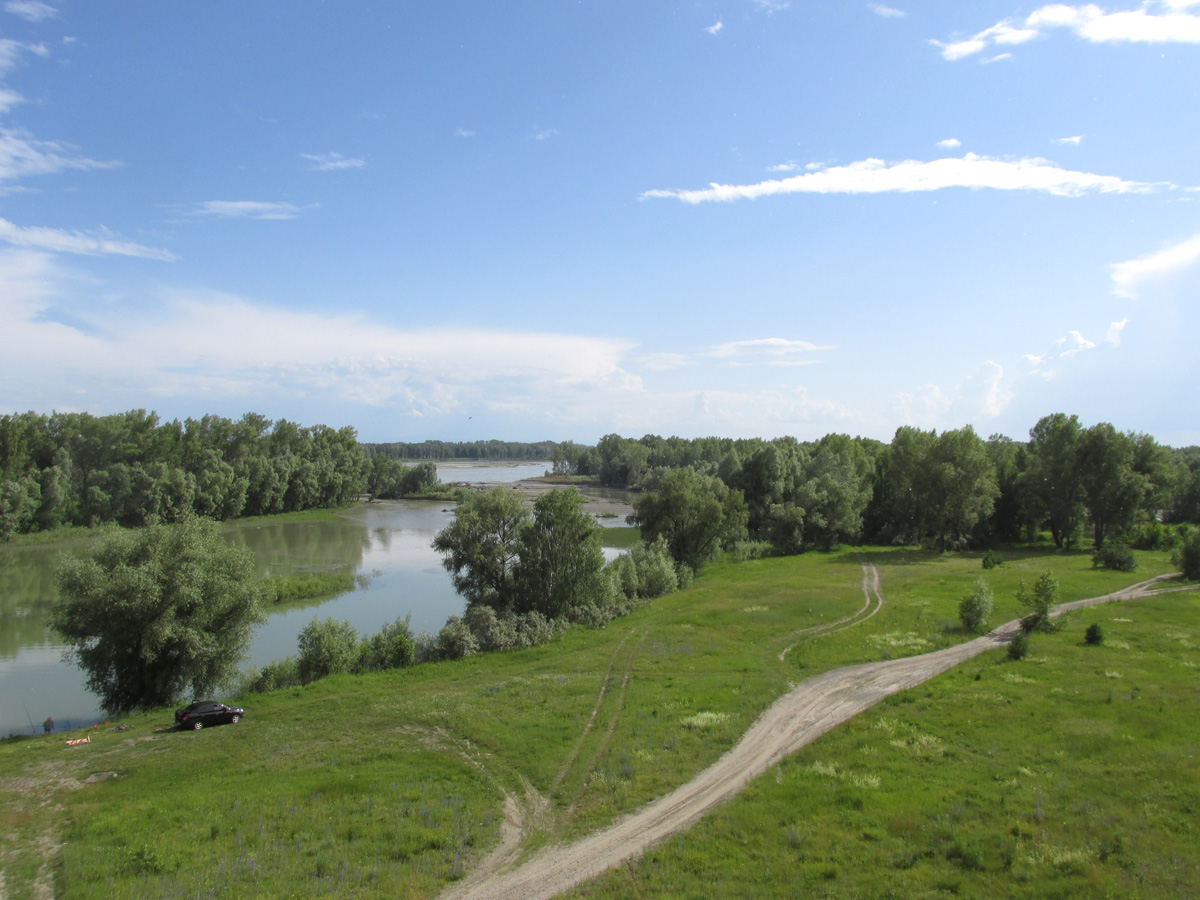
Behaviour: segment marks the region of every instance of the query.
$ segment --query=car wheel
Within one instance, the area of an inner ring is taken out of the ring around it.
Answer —
[[[201,730],[205,726],[202,720],[197,719],[192,726],[193,730],[197,730],[197,731]]]
[[[230,720],[232,724],[236,724],[238,723],[240,719],[240,715],[235,714],[231,718],[231,720]]]

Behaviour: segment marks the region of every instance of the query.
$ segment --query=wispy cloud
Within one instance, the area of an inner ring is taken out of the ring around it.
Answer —
[[[58,11],[52,6],[38,0],[9,0],[3,5],[6,11],[31,22],[38,22],[57,17]]]
[[[945,59],[955,61],[978,53],[994,45],[1017,45],[1045,36],[1055,29],[1066,29],[1082,40],[1092,43],[1200,43],[1200,17],[1187,11],[1196,3],[1176,0],[1150,0],[1137,8],[1109,11],[1095,4],[1078,5],[1050,4],[1036,9],[1023,20],[1006,19],[968,38],[945,42],[933,40]]]
[[[346,157],[339,153],[333,152],[322,154],[299,154],[302,158],[312,163],[311,169],[315,171],[335,171],[362,167],[366,164],[364,159]]]
[[[462,127],[458,127],[454,132],[454,136],[462,138],[470,138],[476,136],[476,132],[473,130],[466,129]]]
[[[25,102],[25,98],[17,92],[7,88],[0,87],[0,113],[5,113],[10,111],[12,107],[21,103]]]
[[[1146,193],[1165,186],[1125,180],[1115,176],[1093,174],[1062,169],[1041,158],[999,159],[969,153],[961,158],[945,158],[927,162],[912,160],[890,163],[877,159],[869,159],[847,165],[822,169],[805,174],[747,185],[726,185],[715,183],[704,189],[688,190],[657,189],[644,192],[640,198],[673,198],[691,204],[713,201],[730,201],[791,193],[850,194],[929,191],[956,187],[1038,191],[1060,196],[1076,196],[1087,193]]]
[[[949,138],[937,142],[937,146],[946,149],[955,149],[961,146],[962,142],[956,138]]]
[[[708,33],[715,36],[723,30],[724,26],[722,21],[717,21],[716,23],[703,29]]]
[[[122,163],[115,161],[97,161],[82,156],[72,146],[58,142],[37,140],[22,130],[0,128],[0,180],[10,180],[35,175],[51,174],[67,170],[92,170],[118,168]]]
[[[1083,139],[1083,135],[1078,135],[1074,136],[1054,139],[1054,143],[1064,145],[1080,146]]]
[[[19,63],[23,53],[31,53],[35,55],[45,57],[49,52],[44,44],[29,44],[6,38],[0,38],[0,76],[5,74]]]
[[[167,261],[177,260],[177,256],[169,251],[148,247],[122,239],[104,230],[93,232],[69,231],[44,227],[22,227],[4,219],[0,219],[0,240],[16,246],[58,252],[96,256],[101,255],[119,255]]]
[[[1123,331],[1129,320],[1126,317],[1118,322],[1111,323],[1106,334],[1106,341],[1114,346],[1120,346]]]
[[[1030,373],[1038,376],[1047,381],[1055,379],[1061,372],[1061,361],[1069,359],[1083,352],[1093,349],[1097,346],[1094,342],[1084,337],[1079,330],[1071,330],[1064,336],[1056,339],[1051,346],[1041,353],[1027,353],[1021,358],[1027,363]]]
[[[1200,261],[1200,233],[1192,237],[1151,254],[1113,265],[1111,275],[1114,294],[1132,299],[1139,299],[1148,284],[1160,282],[1188,270]]]
[[[1013,54],[1006,52],[1004,53],[998,54],[980,61],[981,64],[989,64],[1014,59]]]
[[[813,364],[819,360],[803,358],[801,354],[809,354],[813,352],[834,349],[830,346],[820,346],[807,341],[778,338],[763,338],[730,342],[713,347],[709,355],[726,361],[732,365],[796,366]]]
[[[531,135],[534,140],[539,141],[543,141],[559,135],[558,130],[553,128],[545,129],[539,129],[535,126]]]
[[[867,5],[874,11],[876,15],[886,18],[897,18],[904,17],[908,14],[901,10],[878,3],[871,3]]]
[[[755,6],[760,10],[770,15],[788,8],[790,4],[790,0],[754,0]]]
[[[300,213],[301,209],[288,202],[254,201],[213,201],[203,201],[192,213],[192,215],[232,218],[245,218],[271,220],[283,220],[296,218]]]

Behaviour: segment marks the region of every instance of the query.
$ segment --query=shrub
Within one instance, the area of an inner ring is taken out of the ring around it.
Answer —
[[[987,621],[992,612],[994,603],[992,591],[983,578],[977,578],[970,594],[961,600],[959,606],[959,617],[962,624],[967,630],[978,633],[986,627]]]
[[[464,619],[451,615],[435,639],[426,646],[426,652],[430,661],[457,659],[472,655],[479,650],[478,642]]]
[[[289,656],[284,660],[267,664],[257,671],[248,674],[240,689],[237,693],[250,692],[266,692],[288,687],[295,687],[302,683],[299,672],[298,661],[295,656]]]
[[[1008,645],[1007,654],[1010,660],[1018,661],[1024,659],[1028,652],[1029,646],[1029,639],[1028,634],[1024,629],[1017,632]]]
[[[1085,642],[1089,645],[1099,645],[1103,643],[1104,637],[1102,629],[1099,623],[1092,623],[1085,632]]]
[[[1127,544],[1116,542],[1109,542],[1094,552],[1092,560],[1094,568],[1101,568],[1124,572],[1133,572],[1137,567],[1137,563],[1132,550]]]
[[[474,638],[479,652],[499,652],[536,646],[561,635],[565,629],[563,621],[548,619],[536,610],[524,614],[498,613],[490,607],[477,605],[466,610],[464,619]]]
[[[358,638],[356,630],[348,621],[336,621],[331,617],[321,622],[315,616],[299,637],[299,651],[298,669],[301,682],[307,684],[328,675],[354,671],[358,659]]]
[[[1200,529],[1194,529],[1187,534],[1179,547],[1172,556],[1173,564],[1178,567],[1187,580],[1200,580]]]
[[[410,617],[406,616],[386,625],[379,633],[364,639],[360,647],[357,667],[359,671],[375,671],[412,666],[416,661],[416,643],[410,627]]]
[[[982,559],[982,568],[987,569],[992,569],[1001,565],[1003,561],[1000,555],[993,549],[989,549]]]
[[[1131,529],[1127,535],[1128,541],[1133,548],[1143,550],[1166,550],[1176,548],[1180,541],[1181,533],[1176,529],[1158,522],[1144,522]]]
[[[1051,616],[1051,612],[1058,600],[1058,581],[1047,571],[1040,576],[1031,593],[1027,587],[1025,581],[1021,580],[1016,594],[1017,600],[1032,611],[1021,619],[1022,630],[1026,632],[1040,631],[1051,632],[1056,630],[1056,626]]]

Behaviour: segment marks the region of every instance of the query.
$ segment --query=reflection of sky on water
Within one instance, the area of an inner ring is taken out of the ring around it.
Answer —
[[[552,468],[552,463],[544,461],[529,463],[437,463],[439,481],[445,484],[461,482],[476,483],[509,484],[525,479],[541,477]]]

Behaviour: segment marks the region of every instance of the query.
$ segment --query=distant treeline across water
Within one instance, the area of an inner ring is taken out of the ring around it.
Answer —
[[[404,442],[376,443],[363,443],[364,448],[372,457],[380,455],[393,459],[412,460],[550,460],[558,446],[555,441],[527,442],[512,442],[496,440],[457,442],[429,440],[418,443]]]

